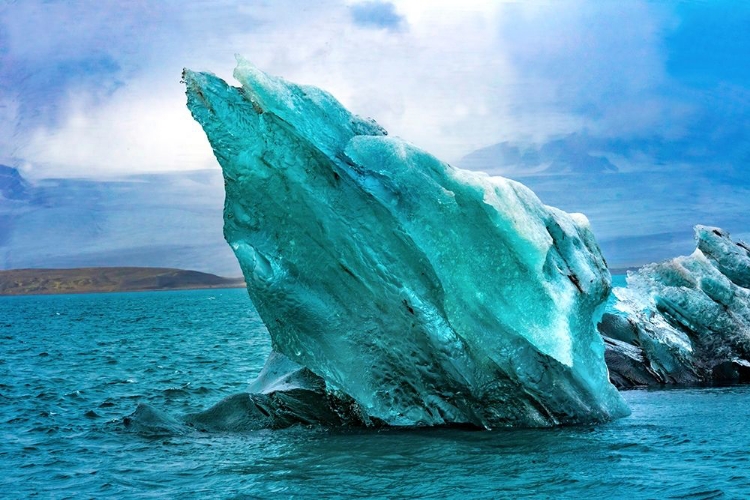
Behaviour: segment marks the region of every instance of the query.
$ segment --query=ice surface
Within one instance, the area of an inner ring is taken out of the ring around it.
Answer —
[[[619,300],[615,303],[616,312],[605,314],[600,327],[607,343],[607,361],[615,383],[621,387],[670,383],[694,383],[750,379],[750,247],[741,242],[733,242],[729,234],[719,228],[695,226],[697,248],[693,254],[656,264],[650,264],[627,276],[627,288],[617,288],[613,291]]]
[[[511,180],[455,169],[405,141],[389,137],[377,123],[351,114],[335,98],[320,89],[293,84],[265,74],[241,58],[234,74],[243,87],[232,87],[211,74],[184,71],[189,109],[205,131],[224,173],[226,189],[224,233],[243,269],[251,299],[269,331],[274,350],[323,380],[327,396],[352,403],[365,424],[409,425],[544,426],[605,420],[627,414],[627,407],[608,380],[603,343],[595,327],[610,289],[610,277],[586,218],[544,206],[530,190]],[[259,386],[288,383],[283,369],[273,369]]]
[[[337,426],[379,426],[383,423],[364,414],[359,406],[350,398],[342,394],[337,395],[327,391],[325,381],[306,368],[293,362],[280,353],[272,352],[258,378],[251,384],[250,393],[236,394],[226,398],[207,410],[199,413],[187,415],[184,420],[189,426],[206,431],[245,431],[266,428],[284,428],[295,424]]]

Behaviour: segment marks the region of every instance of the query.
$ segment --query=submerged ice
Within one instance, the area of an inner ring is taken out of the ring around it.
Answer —
[[[610,276],[585,217],[544,206],[531,191],[514,181],[453,168],[412,145],[388,135],[377,123],[351,114],[329,94],[317,88],[296,85],[268,75],[241,59],[233,75],[242,85],[234,88],[212,74],[184,71],[189,109],[206,133],[224,173],[226,189],[224,232],[244,272],[250,297],[270,333],[275,353],[254,388],[248,408],[262,407],[261,413],[272,420],[283,407],[294,414],[299,406],[268,403],[289,391],[304,391],[303,406],[317,415],[305,419],[371,425],[410,425],[541,426],[600,421],[625,415],[628,409],[608,379],[603,342],[595,327],[610,289]],[[304,388],[298,387],[300,370],[304,370]]]
[[[646,266],[627,276],[627,288],[615,288],[615,311],[604,315],[600,328],[607,344],[606,356],[613,382],[620,387],[665,384],[687,384],[720,381],[750,381],[750,247],[741,242],[733,242],[729,234],[719,228],[695,226],[697,247],[693,254]]]

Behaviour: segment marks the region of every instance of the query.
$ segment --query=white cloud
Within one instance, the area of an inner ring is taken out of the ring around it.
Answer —
[[[84,95],[71,95],[64,112],[65,118],[59,127],[38,128],[19,153],[30,162],[27,172],[31,177],[92,177],[123,174],[213,167],[215,163],[210,147],[201,129],[192,119],[186,107],[178,78],[174,78],[173,85],[164,85],[154,88],[142,80],[115,93],[109,101],[95,106]]]
[[[586,101],[589,86],[596,99],[607,99],[607,88],[624,79],[638,92],[649,86],[637,79],[660,63],[653,36],[640,36],[654,31],[652,24],[637,25],[650,15],[645,8],[613,9],[627,27],[617,33],[631,40],[621,51],[610,49],[605,26],[590,31],[591,9],[575,4],[535,4],[530,7],[491,1],[433,2],[395,0],[396,11],[405,18],[405,28],[397,32],[357,27],[352,21],[348,2],[329,1],[324,3],[266,2],[239,6],[228,2],[209,8],[186,5],[172,14],[180,17],[163,25],[164,33],[149,27],[150,44],[139,41],[138,50],[149,49],[141,60],[126,50],[128,61],[138,60],[138,70],[124,70],[125,85],[110,93],[106,99],[94,98],[96,89],[76,88],[64,106],[64,120],[32,131],[18,152],[32,165],[35,176],[94,176],[139,171],[193,169],[215,164],[205,138],[185,108],[183,90],[178,83],[181,67],[212,71],[225,78],[231,74],[234,53],[241,53],[262,69],[293,81],[317,85],[329,91],[355,112],[375,118],[390,131],[450,162],[478,148],[504,140],[530,139],[541,140],[552,135],[572,132],[592,124],[592,120],[565,99]],[[535,71],[528,63],[535,56],[550,66],[559,57],[564,68],[587,63],[592,71],[562,75]],[[646,61],[629,71],[621,59],[626,52]]]

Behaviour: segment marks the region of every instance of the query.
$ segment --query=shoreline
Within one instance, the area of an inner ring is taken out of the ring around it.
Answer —
[[[0,296],[57,295],[100,293],[164,291],[235,288],[245,288],[244,278],[227,278],[204,272],[171,268],[129,267],[88,267],[86,268],[54,269],[20,269],[0,271]]]
[[[69,295],[104,294],[127,293],[163,292],[202,290],[242,289],[246,287],[244,283],[237,285],[227,285],[203,286],[176,288],[139,289],[96,290],[88,291],[48,291],[38,292],[16,293],[8,293],[0,292],[0,299],[10,297],[45,296]]]

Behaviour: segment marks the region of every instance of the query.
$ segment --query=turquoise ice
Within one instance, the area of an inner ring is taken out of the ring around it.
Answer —
[[[241,59],[233,75],[242,85],[234,88],[212,74],[184,71],[189,109],[204,129],[224,173],[226,188],[224,232],[244,272],[250,297],[270,333],[274,350],[324,380],[325,393],[338,403],[349,401],[365,424],[410,425],[541,426],[602,421],[628,414],[627,407],[608,379],[603,343],[595,327],[610,289],[610,275],[585,217],[547,207],[525,186],[506,179],[456,169],[403,140],[390,137],[376,122],[353,115],[329,94],[315,87],[296,85],[268,75]]]
[[[616,301],[611,311],[604,315],[600,327],[607,346],[606,356],[614,383],[621,387],[669,384],[699,384],[717,382],[750,382],[750,246],[740,241],[734,243],[729,233],[719,228],[697,225],[695,229],[696,250],[690,255],[677,257],[663,262],[646,265],[627,276],[627,287],[615,288]]]

